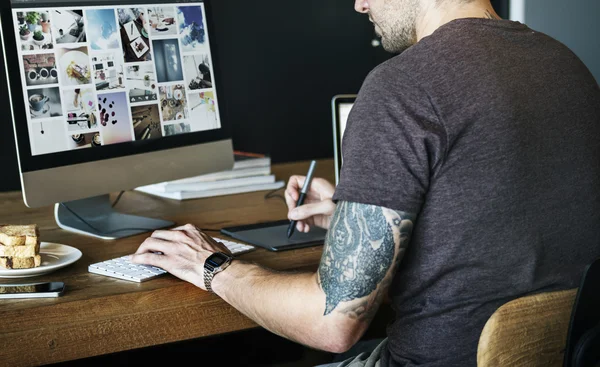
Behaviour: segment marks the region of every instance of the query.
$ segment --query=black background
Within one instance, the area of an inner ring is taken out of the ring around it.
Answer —
[[[219,0],[211,2],[222,74],[215,84],[224,86],[220,98],[225,98],[232,130],[234,149],[270,154],[274,163],[333,157],[333,142],[330,101],[335,94],[357,93],[368,72],[391,56],[380,47],[372,47],[371,42],[374,37],[373,27],[366,16],[354,12],[352,0],[315,0],[295,1],[265,0],[258,2],[243,0]],[[8,100],[4,62],[0,52],[0,191],[19,190],[20,186],[11,115]],[[508,0],[491,1],[501,16],[506,19],[508,13]]]

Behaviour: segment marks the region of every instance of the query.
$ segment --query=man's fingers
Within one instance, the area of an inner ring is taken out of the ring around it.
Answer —
[[[168,242],[161,239],[153,238],[154,237],[149,237],[139,246],[135,253],[135,254],[154,253],[160,252],[164,254],[169,253],[173,249],[173,245]]]
[[[306,178],[306,176],[296,175],[292,175],[294,176],[291,176],[288,182],[288,188],[293,188],[300,189],[303,185]]]
[[[292,210],[288,214],[288,218],[291,220],[304,220],[317,215],[331,215],[335,209],[335,204],[330,201],[324,201],[315,203],[303,205]]]
[[[176,227],[171,229],[171,231],[179,230],[180,231],[199,231],[201,230],[194,225],[189,223],[184,225]]]
[[[296,225],[296,230],[299,232],[304,232],[304,228],[305,226],[304,222],[297,222]]]
[[[299,197],[299,193],[304,183],[306,176],[301,176],[295,175],[290,177],[284,195],[288,208],[296,208],[296,203]]]
[[[166,259],[164,255],[158,253],[146,252],[144,253],[138,253],[131,255],[131,262],[137,264],[142,264],[154,266],[161,268],[164,268],[164,262]]]
[[[317,191],[319,192],[320,196],[326,198],[332,198],[335,190],[335,187],[328,181],[322,178],[314,178],[311,184],[311,188],[313,188]]]
[[[286,204],[290,210],[296,207],[297,199],[298,199],[297,192],[293,190],[289,189],[285,191],[284,195],[286,203]]]
[[[187,243],[190,242],[190,236],[186,232],[186,227],[183,225],[182,229],[176,230],[157,230],[152,233],[151,238],[161,239],[167,241]]]

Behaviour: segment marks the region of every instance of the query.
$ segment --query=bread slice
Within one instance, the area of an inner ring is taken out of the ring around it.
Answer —
[[[12,246],[7,246],[0,244],[0,256],[7,257],[32,257],[39,254],[40,249],[40,245],[41,244],[37,243],[32,245]]]
[[[0,225],[0,244],[7,246],[13,246],[34,245],[39,243],[39,230],[36,224],[30,224],[28,225]]]
[[[21,293],[35,293],[36,289],[35,285],[25,285],[27,286],[22,286],[8,287],[0,286],[0,294],[9,293],[12,289],[17,290]]]
[[[24,269],[38,267],[41,265],[41,255],[36,255],[32,257],[21,257],[23,258],[15,257],[0,257],[0,266],[6,269]]]

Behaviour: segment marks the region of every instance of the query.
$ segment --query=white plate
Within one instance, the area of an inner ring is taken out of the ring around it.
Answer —
[[[82,255],[81,251],[73,247],[61,244],[44,242],[41,242],[40,247],[40,253],[42,262],[39,267],[26,269],[8,269],[0,268],[0,278],[17,278],[38,276],[43,275],[67,266],[75,262],[80,259]]]
[[[87,67],[89,71],[89,56],[83,52],[76,50],[68,50],[59,60],[61,67],[61,74],[64,85],[72,85],[89,84],[91,81],[91,77],[87,83],[81,83],[76,79],[69,77],[67,73],[67,68],[71,63],[72,61],[83,68]]]

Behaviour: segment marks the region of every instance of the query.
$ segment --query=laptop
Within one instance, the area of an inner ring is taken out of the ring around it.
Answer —
[[[342,154],[341,147],[344,130],[345,130],[349,114],[352,108],[357,96],[356,94],[342,94],[332,97],[332,118],[333,124],[334,152],[335,174],[336,187],[340,179],[340,172],[342,164]]]

